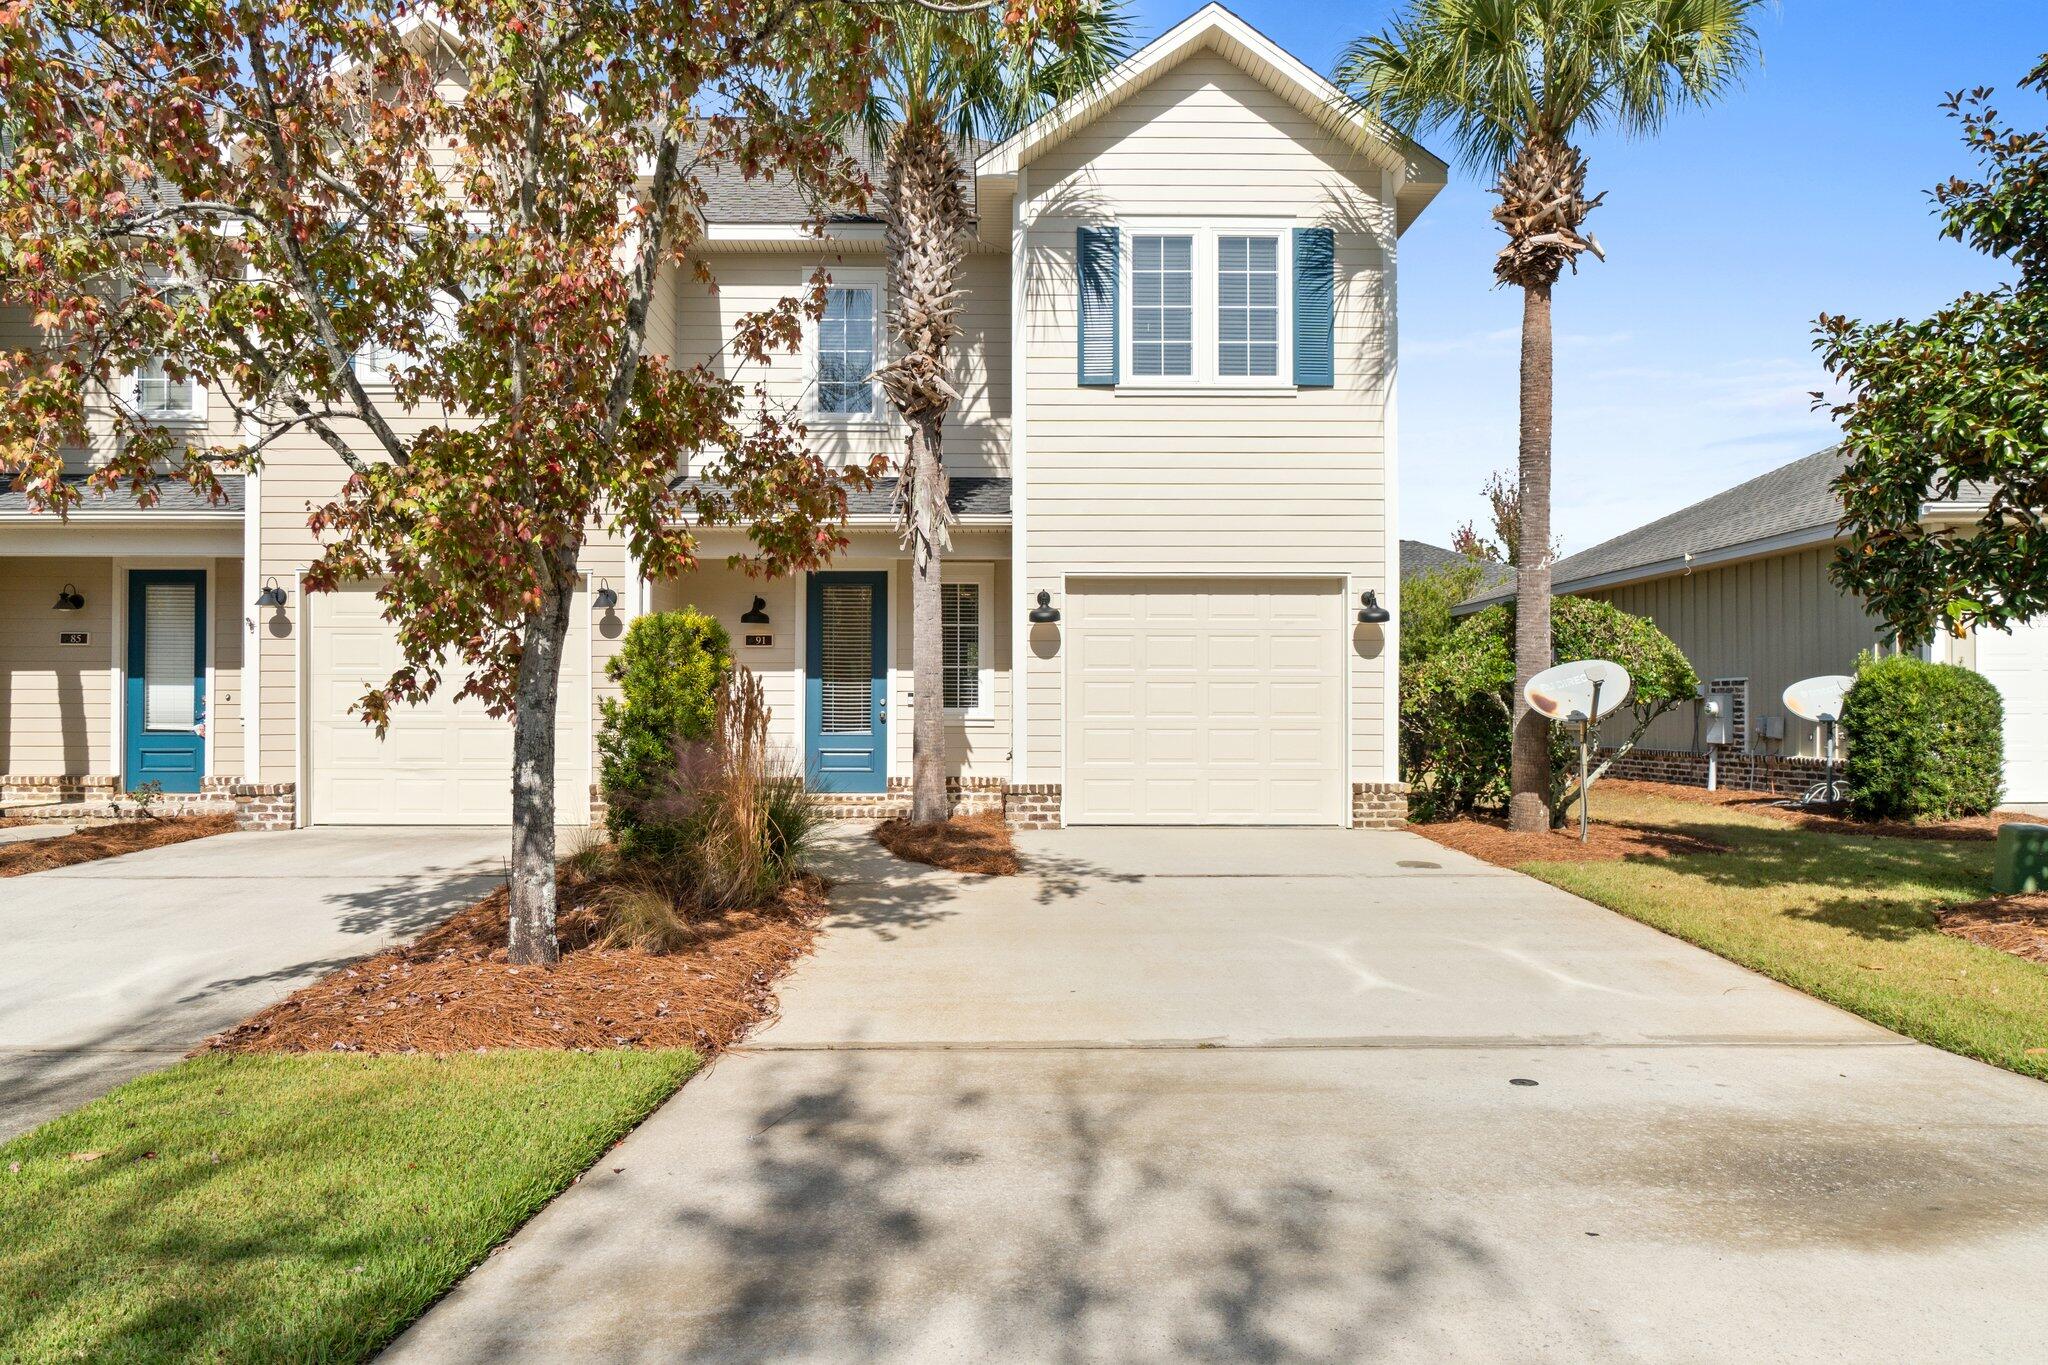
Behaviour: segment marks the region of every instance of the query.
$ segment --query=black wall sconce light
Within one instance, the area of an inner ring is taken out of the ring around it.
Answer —
[[[1041,589],[1036,596],[1036,605],[1028,614],[1028,620],[1034,624],[1050,624],[1060,622],[1061,612],[1052,606],[1049,592]]]
[[[72,583],[66,582],[60,592],[54,606],[55,611],[74,612],[82,609],[85,600]]]
[[[1361,624],[1385,624],[1392,619],[1390,612],[1378,602],[1375,590],[1366,590],[1361,597],[1362,604],[1357,619]]]
[[[754,625],[766,625],[770,623],[770,617],[765,608],[765,599],[758,595],[753,598],[752,607],[741,615],[740,619],[743,624]]]
[[[268,577],[254,604],[260,607],[280,608],[284,606],[286,601],[286,593],[275,577]]]
[[[606,581],[600,580],[600,586],[593,596],[593,602],[596,609],[603,611],[610,611],[617,607],[620,595]]]

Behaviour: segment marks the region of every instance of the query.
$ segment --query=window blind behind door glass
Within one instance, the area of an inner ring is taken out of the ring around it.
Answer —
[[[826,584],[821,591],[821,730],[829,734],[864,733],[870,731],[873,694],[872,588],[864,585]]]
[[[189,730],[196,724],[196,629],[197,589],[190,583],[148,584],[144,589],[144,726],[149,731]]]

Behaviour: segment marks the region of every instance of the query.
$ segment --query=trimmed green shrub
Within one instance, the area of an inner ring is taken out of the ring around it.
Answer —
[[[624,854],[671,854],[680,832],[654,814],[653,806],[672,791],[683,746],[708,739],[713,733],[721,687],[733,666],[729,634],[716,619],[693,609],[644,615],[632,621],[618,653],[606,665],[607,676],[620,686],[622,696],[601,702],[600,780],[607,805],[607,829]]]
[[[1986,813],[1998,804],[2002,792],[2003,706],[1997,688],[1974,670],[1900,655],[1880,660],[1864,656],[1845,702],[1840,728],[1846,751],[1844,770],[1851,814],[1862,819],[1942,819]]]
[[[1402,580],[1400,596],[1400,662],[1403,669],[1418,665],[1441,649],[1459,624],[1452,610],[1474,592],[1484,575],[1485,566],[1477,561],[1421,571]]]
[[[1413,787],[1409,805],[1417,820],[1438,820],[1506,805],[1509,789],[1513,682],[1513,606],[1495,606],[1465,619],[1422,661],[1403,669],[1401,707],[1404,777]],[[1611,742],[1619,725],[1630,726],[1623,748],[1632,746],[1654,719],[1695,696],[1699,677],[1681,651],[1646,618],[1630,615],[1605,602],[1566,596],[1553,602],[1552,634],[1554,657],[1564,660],[1607,658],[1627,668],[1634,685],[1628,705],[1605,721],[1603,742]],[[1568,726],[1553,726],[1551,808],[1560,813],[1576,791],[1576,737]]]

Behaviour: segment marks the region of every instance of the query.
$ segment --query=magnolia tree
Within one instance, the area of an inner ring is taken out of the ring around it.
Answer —
[[[22,0],[0,6],[0,97],[13,157],[0,176],[0,304],[29,308],[47,344],[0,357],[0,464],[37,505],[62,511],[82,495],[64,476],[64,451],[91,442],[104,456],[91,480],[150,499],[152,479],[175,476],[217,496],[219,471],[252,468],[287,437],[316,440],[334,457],[340,494],[310,518],[323,548],[304,578],[309,591],[373,579],[404,663],[359,702],[365,722],[383,728],[394,709],[452,686],[514,719],[511,959],[554,960],[556,694],[581,549],[595,532],[623,538],[649,576],[687,573],[697,558],[692,526],[741,525],[752,539],[744,567],[765,575],[806,569],[841,548],[846,486],[871,472],[835,470],[808,450],[801,425],[744,378],[746,364],[795,347],[819,289],[740,320],[717,361],[681,366],[648,352],[648,322],[664,268],[692,269],[709,176],[787,176],[819,204],[861,203],[868,187],[826,128],[870,90],[876,41],[895,11],[850,0],[736,0],[719,6],[648,6],[624,0],[452,0],[430,11],[389,0]],[[205,437],[151,420],[134,398],[139,372],[201,384],[230,417]],[[1006,20],[1026,42],[1056,11],[1011,8]],[[366,352],[390,382],[365,382]]]

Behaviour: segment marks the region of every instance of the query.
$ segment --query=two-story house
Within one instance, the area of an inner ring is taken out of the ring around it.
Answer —
[[[853,500],[850,549],[827,571],[765,584],[723,567],[732,532],[704,532],[704,568],[683,579],[646,582],[615,543],[590,546],[565,679],[559,785],[564,813],[588,810],[604,666],[634,613],[691,605],[718,616],[767,690],[782,741],[844,809],[882,809],[908,777],[911,707],[942,703],[949,714],[949,761],[969,804],[1003,804],[1017,823],[1368,824],[1401,818],[1396,760],[1399,557],[1395,494],[1397,240],[1445,182],[1445,164],[1348,107],[1326,81],[1228,11],[1211,4],[1132,56],[1096,89],[978,155],[958,404],[945,439],[959,526],[945,568],[945,696],[909,695],[909,578],[886,487]],[[343,478],[333,454],[311,439],[279,442],[226,506],[92,504],[62,524],[0,496],[0,769],[7,794],[102,795],[146,781],[239,802],[250,823],[492,823],[509,818],[509,725],[446,697],[398,715],[381,741],[349,711],[366,683],[389,672],[397,650],[368,590],[308,596],[297,580],[314,547],[305,517]],[[802,206],[770,184],[717,187],[705,250],[716,291],[674,271],[654,315],[650,345],[685,362],[718,355],[735,316],[797,290],[820,262],[833,276],[826,314],[765,378],[802,409],[819,449],[853,458],[901,451],[903,436],[871,374],[888,350],[880,226],[849,218],[819,241]],[[207,422],[205,395],[155,380],[147,396],[167,420]]]

